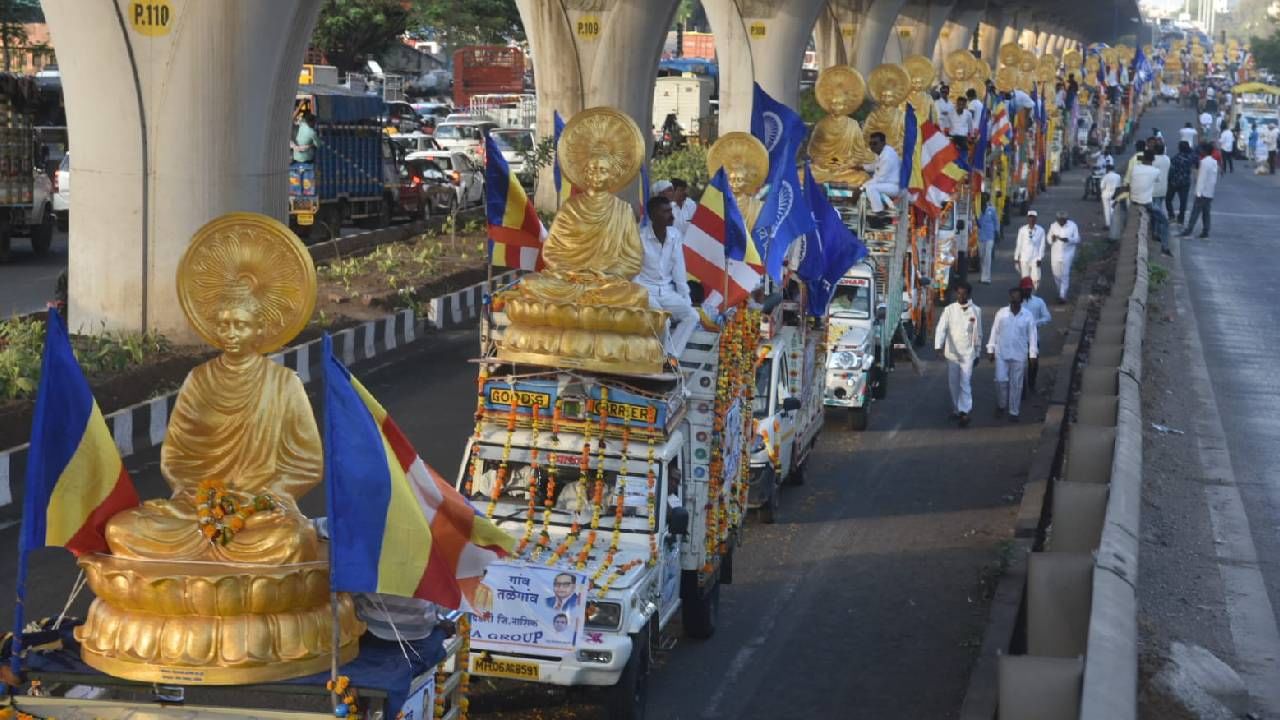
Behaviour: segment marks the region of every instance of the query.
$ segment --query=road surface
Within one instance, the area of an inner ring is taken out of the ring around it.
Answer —
[[[57,230],[50,250],[43,258],[32,253],[28,238],[22,237],[12,238],[11,257],[8,263],[0,264],[0,319],[41,310],[55,297],[57,278],[67,266],[67,232]]]

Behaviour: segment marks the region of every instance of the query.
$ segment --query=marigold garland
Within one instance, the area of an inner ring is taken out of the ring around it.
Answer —
[[[507,421],[506,432],[500,463],[491,492],[491,497],[487,507],[487,516],[493,518],[497,504],[504,490],[509,467],[509,461],[517,420],[517,410],[518,404],[515,400],[515,389],[513,384],[509,384],[512,395]]]
[[[530,467],[531,471],[529,475],[527,510],[523,535],[517,546],[516,555],[521,556],[531,542],[535,527],[536,507],[536,500],[538,484],[539,454],[538,440],[539,436],[539,407],[536,401],[532,404],[532,414],[530,440]]]
[[[249,517],[259,512],[266,512],[276,509],[279,505],[278,501],[270,494],[260,494],[246,500],[229,491],[220,480],[207,479],[200,482],[196,491],[195,502],[199,529],[202,535],[212,543],[227,545],[231,542],[235,534],[244,528]]]
[[[334,717],[351,718],[359,717],[358,704],[358,695],[355,687],[351,685],[349,676],[340,675],[335,679],[330,679],[326,684],[327,690],[340,698],[342,702],[334,708]]]

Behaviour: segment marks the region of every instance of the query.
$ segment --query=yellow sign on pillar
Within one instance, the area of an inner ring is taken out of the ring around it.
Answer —
[[[169,0],[133,0],[129,3],[128,12],[129,20],[133,30],[143,35],[155,37],[166,35],[171,32],[174,19],[174,14]]]
[[[580,17],[576,23],[576,33],[579,39],[593,41],[598,39],[601,33],[602,27],[599,17],[590,15]]]
[[[757,21],[751,23],[749,27],[749,36],[753,39],[764,39],[767,35],[767,24]]]
[[[842,36],[846,39],[851,39],[855,36],[856,30],[856,26],[851,23],[846,23],[841,25],[841,30]]]

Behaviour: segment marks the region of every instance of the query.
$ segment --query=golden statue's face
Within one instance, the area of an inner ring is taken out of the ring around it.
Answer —
[[[736,197],[741,197],[749,182],[749,173],[744,164],[733,164],[725,167],[728,182]]]
[[[215,329],[222,350],[231,357],[241,357],[254,353],[262,334],[262,325],[251,311],[244,308],[233,308],[220,311],[217,316],[217,324]]]
[[[584,169],[584,177],[588,190],[601,190],[609,187],[614,178],[614,171],[613,166],[608,157],[600,154],[594,154],[587,162]]]

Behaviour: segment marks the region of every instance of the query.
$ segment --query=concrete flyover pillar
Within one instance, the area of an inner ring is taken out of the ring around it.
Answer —
[[[923,22],[916,18],[908,15],[900,15],[886,43],[882,63],[901,63],[904,58],[914,54],[916,46],[920,44],[918,38],[922,37],[926,32]]]
[[[853,65],[865,76],[883,61],[890,36],[894,31],[899,14],[906,5],[907,0],[869,0],[864,4],[863,24],[859,31],[855,56]]]
[[[538,128],[544,138],[552,135],[555,111],[567,119],[586,107],[612,106],[632,116],[650,143],[652,139],[652,106],[657,64],[679,0],[562,0],[554,3],[543,0],[516,0],[531,50],[537,84]],[[536,194],[537,207],[548,211],[555,207],[555,192],[549,173],[543,173]],[[623,198],[639,197],[632,186],[620,193]]]
[[[941,31],[933,53],[934,64],[940,67],[943,60],[948,54],[958,49],[965,49],[970,47],[974,36],[978,31],[982,19],[985,13],[985,3],[972,0],[961,0],[954,6],[950,16]]]
[[[1034,49],[1038,56],[1042,56],[1046,53],[1051,36],[1047,30],[1041,30],[1036,35],[1036,39]]]
[[[231,211],[252,211],[286,219],[290,121],[302,58],[320,8],[320,0],[171,0],[160,2],[42,0],[43,11],[57,46],[70,135],[75,148],[77,222],[72,224],[69,240],[69,313],[72,330],[158,331],[177,342],[197,342],[178,306],[174,279],[178,263],[194,231],[213,218]]]
[[[996,58],[1001,42],[1004,26],[1003,20],[998,11],[989,11],[984,19],[978,26],[978,45],[981,59],[994,67],[997,63]]]
[[[924,24],[924,31],[913,45],[913,54],[923,55],[928,58],[933,58],[942,30],[946,26],[956,7],[958,0],[929,0],[925,11]]]
[[[753,83],[757,83],[774,98],[794,108],[798,105],[800,71],[816,22],[826,0],[704,0],[703,5],[714,32],[719,67],[720,101],[719,130],[721,134],[732,131],[749,131],[753,96]]]
[[[817,59],[820,68],[852,63],[859,28],[862,17],[861,4],[858,0],[831,0],[821,6],[816,22],[814,40]]]

